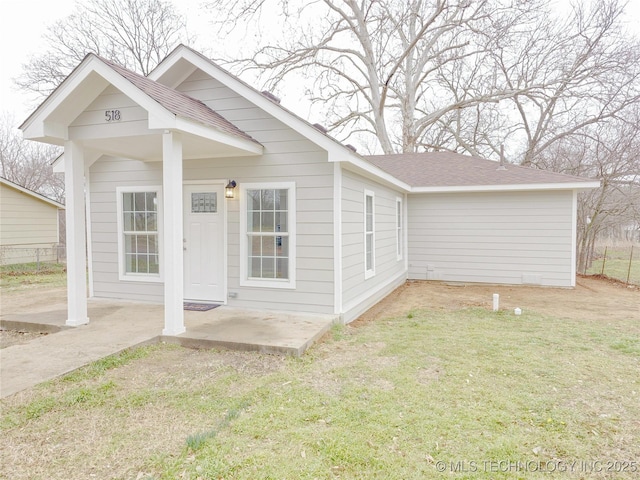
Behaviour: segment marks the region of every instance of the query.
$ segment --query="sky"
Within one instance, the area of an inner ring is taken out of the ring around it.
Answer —
[[[0,0],[0,116],[5,114],[14,115],[16,126],[22,123],[37,105],[33,98],[16,87],[13,80],[21,74],[21,66],[31,56],[48,48],[42,37],[48,25],[59,19],[66,17],[73,12],[75,0]],[[198,35],[200,41],[207,41],[203,36],[204,32],[211,31],[206,20],[211,14],[203,15],[198,8],[203,0],[175,0],[176,7],[186,16],[189,30]],[[640,34],[640,0],[629,0],[627,10],[629,27]],[[569,0],[557,0],[562,3]],[[292,108],[283,101],[283,105]]]

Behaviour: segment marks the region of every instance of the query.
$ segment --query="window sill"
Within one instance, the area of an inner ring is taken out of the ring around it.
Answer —
[[[283,281],[263,279],[243,279],[239,282],[241,287],[254,287],[263,288],[286,289],[292,290],[296,289],[295,280],[283,280]]]
[[[119,280],[125,282],[134,282],[155,283],[162,283],[163,281],[160,275],[155,276],[141,275],[136,275],[129,274],[125,275],[119,275]]]

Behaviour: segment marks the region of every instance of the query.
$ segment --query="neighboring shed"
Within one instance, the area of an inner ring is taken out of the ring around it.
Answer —
[[[64,209],[64,205],[12,182],[0,176],[0,261],[3,265],[38,261],[55,261],[58,257],[57,249],[59,240],[58,211]]]
[[[412,193],[408,199],[408,278],[414,279],[511,284],[526,284],[568,287],[575,285],[576,194],[579,189],[592,187],[582,178],[512,165],[501,165],[494,161],[448,152],[424,154],[405,154],[366,157],[369,161],[412,186]]]

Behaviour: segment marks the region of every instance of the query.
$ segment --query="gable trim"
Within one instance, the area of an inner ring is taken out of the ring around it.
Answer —
[[[58,202],[36,192],[28,189],[2,177],[0,177],[0,183],[30,196],[40,201],[44,202],[53,206],[60,209],[65,209],[65,205]]]
[[[584,182],[550,183],[530,184],[487,185],[453,186],[417,187],[412,187],[409,193],[452,193],[475,192],[499,192],[545,190],[586,190],[600,187],[600,181],[586,181]]]

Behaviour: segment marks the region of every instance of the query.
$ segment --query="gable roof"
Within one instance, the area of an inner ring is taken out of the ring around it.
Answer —
[[[19,127],[26,138],[60,145],[69,138],[68,125],[109,85],[113,86],[148,112],[148,126],[149,130],[174,129],[229,145],[253,155],[261,153],[263,148],[260,143],[215,112],[203,103],[153,80],[130,71],[98,56],[90,53],[82,61]]]
[[[450,152],[432,152],[428,153],[411,153],[391,155],[376,155],[363,157],[368,161],[385,171],[410,185],[413,192],[466,191],[552,189],[568,189],[595,188],[599,186],[599,181],[576,176],[568,175],[509,164],[502,166],[497,162],[477,157]]]
[[[151,98],[175,115],[190,119],[233,135],[258,143],[256,140],[202,102],[187,95],[118,65],[101,57],[97,57]]]
[[[3,177],[0,177],[0,184],[4,185],[28,195],[40,201],[44,202],[53,206],[60,209],[64,209],[66,207],[64,205],[56,201],[38,193],[15,183]]]
[[[368,162],[359,154],[280,104],[273,101],[264,94],[241,79],[223,68],[201,53],[182,44],[177,47],[150,73],[148,77],[161,83],[166,82],[173,86],[177,85],[196,69],[201,70],[289,127],[328,152],[329,162],[342,162],[352,167],[361,173],[368,175],[406,191],[410,189],[408,185],[374,165]],[[186,62],[194,68],[191,72],[181,72],[180,62]],[[178,70],[182,74],[177,76]]]

